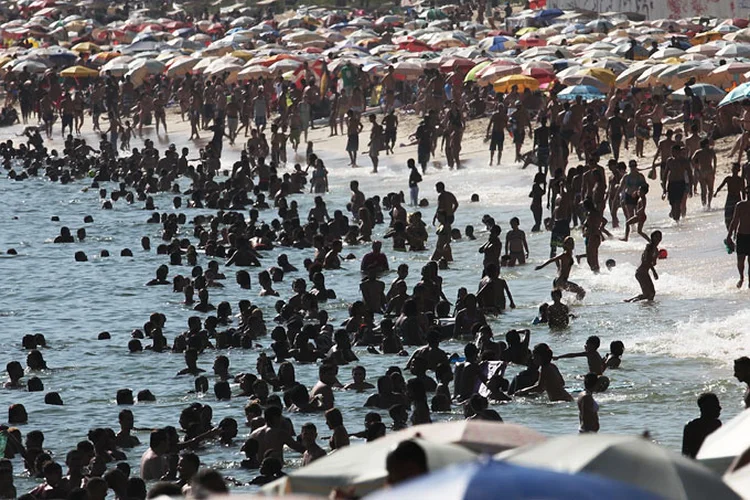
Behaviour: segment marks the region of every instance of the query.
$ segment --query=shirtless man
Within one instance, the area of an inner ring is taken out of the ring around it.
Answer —
[[[670,156],[672,151],[672,147],[676,144],[672,137],[673,137],[673,130],[667,130],[665,138],[659,142],[652,164],[652,169],[649,177],[655,179],[656,177],[656,170],[657,159],[660,159],[659,168],[660,166],[660,173],[659,177],[663,182],[665,171],[666,163]]]
[[[550,259],[556,255],[558,245],[562,246],[565,239],[570,236],[570,222],[573,209],[573,205],[570,194],[562,183],[559,187],[559,193],[555,200],[553,212],[553,227],[551,232],[550,243],[551,248],[550,255]]]
[[[735,205],[743,198],[743,194],[745,190],[745,181],[740,175],[740,163],[733,163],[731,169],[731,175],[724,178],[724,179],[718,187],[712,197],[716,197],[721,190],[726,184],[727,190],[727,195],[724,210],[725,225],[728,229],[733,217]]]
[[[389,65],[385,76],[380,81],[385,97],[385,112],[386,114],[395,108],[395,91],[396,81],[394,73],[394,66]]]
[[[369,155],[373,164],[373,173],[378,173],[379,153],[382,147],[383,137],[383,131],[382,126],[378,123],[375,114],[369,116],[369,120],[371,124],[370,140],[369,145]]]
[[[74,134],[74,104],[69,94],[67,92],[60,103],[60,111],[62,127],[62,136],[65,137],[65,129],[69,127],[70,134]]]
[[[692,156],[692,162],[700,184],[700,193],[702,205],[710,210],[713,193],[717,163],[717,156],[714,149],[710,147],[710,142],[708,138],[704,138],[700,143],[700,148]]]
[[[671,208],[670,215],[675,221],[679,221],[682,214],[682,205],[684,196],[688,189],[688,186],[692,184],[693,180],[692,170],[690,167],[690,161],[685,156],[684,148],[679,144],[675,144],[672,148],[672,156],[667,160],[662,183],[663,192],[662,199],[668,199]],[[688,182],[685,181],[687,176]]]
[[[268,406],[264,412],[265,425],[259,428],[250,434],[249,439],[255,439],[258,443],[258,460],[260,461],[269,456],[276,458],[283,462],[283,449],[285,445],[301,454],[305,451],[305,447],[292,438],[292,436],[282,424],[282,420],[281,409],[275,406]]]
[[[489,150],[490,148],[490,156],[489,165],[492,165],[495,152],[497,149],[497,161],[496,165],[500,165],[502,157],[505,129],[507,128],[508,118],[505,107],[502,103],[498,103],[495,111],[490,117],[486,133],[486,140],[490,141]]]
[[[356,163],[357,152],[359,147],[359,134],[363,128],[358,115],[353,109],[348,109],[346,117],[347,135],[348,139],[347,140],[346,149],[350,159],[350,166],[355,167]]]
[[[728,229],[727,238],[727,243],[731,248],[732,241],[736,241],[737,267],[740,277],[736,288],[741,288],[744,282],[744,276],[745,262],[750,253],[750,201],[746,199],[738,202],[735,206],[733,217]]]
[[[540,367],[540,372],[538,382],[530,387],[515,392],[514,396],[525,396],[529,394],[545,392],[551,402],[562,401],[573,401],[572,397],[565,389],[565,383],[556,365],[552,363],[553,357],[553,353],[547,344],[537,344],[533,350],[533,359],[535,364]]]
[[[444,212],[446,216],[446,219],[449,224],[453,223],[455,219],[455,213],[459,205],[459,204],[454,194],[446,190],[443,182],[437,182],[435,187],[438,194],[437,206],[435,214],[433,218],[433,225],[435,225],[438,212]]]
[[[569,281],[570,273],[574,262],[573,251],[575,247],[575,242],[572,237],[568,236],[563,242],[563,252],[558,256],[551,258],[544,263],[536,267],[535,270],[540,270],[552,263],[558,264],[558,276],[553,281],[553,289],[558,289],[571,292],[576,294],[578,300],[582,300],[585,296],[585,290],[574,282]]]

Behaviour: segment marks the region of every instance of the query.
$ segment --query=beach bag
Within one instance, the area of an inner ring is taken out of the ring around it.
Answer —
[[[597,154],[600,156],[604,156],[610,154],[612,152],[610,144],[608,141],[601,141],[597,149]]]

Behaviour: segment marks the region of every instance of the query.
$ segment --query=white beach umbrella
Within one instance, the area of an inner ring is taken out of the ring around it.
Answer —
[[[572,473],[585,472],[624,482],[669,499],[694,500],[739,500],[739,496],[716,475],[699,463],[640,437],[599,434],[581,434],[552,438],[540,444],[523,447],[496,455],[498,459],[525,466],[537,467]]]

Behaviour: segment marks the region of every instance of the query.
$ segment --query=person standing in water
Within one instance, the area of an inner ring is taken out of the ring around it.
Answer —
[[[726,241],[729,248],[736,247],[737,259],[737,267],[740,277],[736,288],[742,287],[744,280],[745,261],[750,254],[750,201],[746,199],[735,204],[732,220],[729,226]]]
[[[571,292],[576,294],[578,300],[582,300],[586,293],[584,289],[575,283],[569,280],[570,273],[574,262],[573,252],[575,247],[575,241],[571,236],[567,236],[563,242],[563,253],[548,260],[534,269],[540,270],[552,263],[558,264],[558,275],[553,282],[553,289],[557,289]]]
[[[600,429],[598,412],[599,408],[598,403],[594,400],[593,395],[598,382],[599,376],[594,373],[588,373],[584,378],[584,391],[578,396],[577,404],[579,411],[579,433],[597,433]]]
[[[662,233],[658,230],[651,233],[650,238],[646,238],[648,242],[641,256],[641,262],[636,271],[635,276],[641,288],[641,294],[625,301],[628,302],[634,302],[642,300],[652,301],[655,296],[655,287],[649,275],[649,270],[653,275],[654,280],[658,280],[658,274],[655,268],[658,259],[659,251],[658,246],[662,239]]]
[[[715,198],[726,184],[727,192],[727,197],[725,202],[724,211],[725,227],[729,228],[734,214],[734,210],[737,203],[742,200],[745,187],[745,182],[744,178],[740,176],[740,172],[741,168],[740,164],[735,162],[731,167],[731,175],[724,178],[713,195]]]

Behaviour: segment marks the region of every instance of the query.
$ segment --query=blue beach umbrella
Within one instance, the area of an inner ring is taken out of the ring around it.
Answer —
[[[547,20],[559,17],[565,14],[561,9],[555,8],[548,9],[538,10],[534,16],[537,19],[542,19]]]
[[[390,500],[412,498],[428,498],[432,500],[450,499],[485,500],[495,499],[512,500],[532,499],[537,500],[603,500],[656,500],[660,497],[624,483],[587,474],[575,474],[561,473],[548,470],[523,467],[497,461],[485,461],[481,460],[443,469],[410,481],[390,489],[382,490],[365,498],[369,500]]]
[[[719,107],[738,102],[742,101],[746,99],[750,98],[750,82],[748,82],[740,85],[735,88],[726,95],[719,103]]]
[[[574,100],[579,96],[585,100],[603,99],[605,96],[600,90],[595,87],[588,85],[575,85],[566,88],[557,94],[558,100]]]

